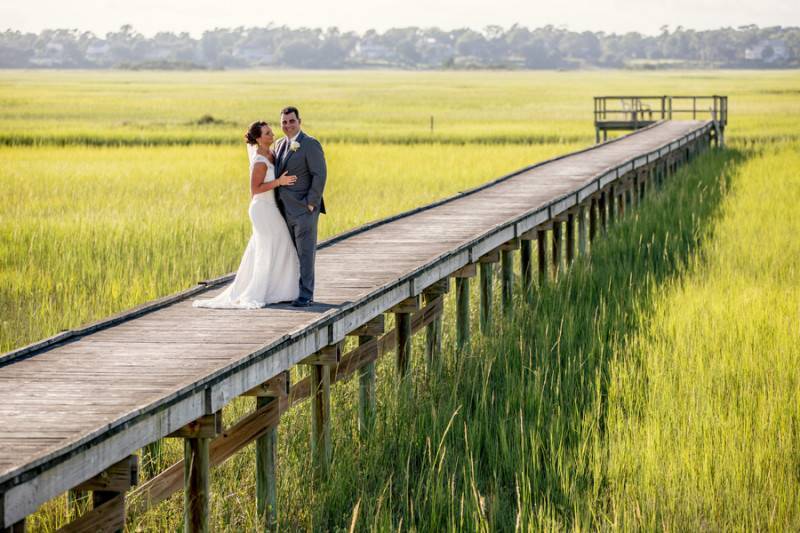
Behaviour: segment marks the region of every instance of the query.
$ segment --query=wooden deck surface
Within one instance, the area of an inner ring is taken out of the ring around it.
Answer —
[[[377,294],[388,295],[395,283],[438,262],[442,276],[430,275],[430,284],[474,258],[441,262],[466,245],[531,211],[577,191],[614,168],[708,126],[707,121],[664,122],[618,140],[538,166],[485,189],[350,236],[320,250],[317,256],[315,307],[299,310],[284,305],[255,310],[192,309],[190,298],[99,331],[30,354],[0,367],[0,494],[6,492],[5,515],[8,523],[20,518],[45,499],[90,476],[151,441],[176,429],[199,414],[219,408],[251,383],[235,376],[239,366],[262,364],[261,376],[286,368],[338,336],[334,319],[339,311],[357,303],[366,310],[352,321],[362,321],[386,310]],[[304,338],[304,345],[267,368],[264,361]],[[146,417],[158,419],[134,436],[125,433]],[[229,393],[210,386],[222,379],[236,380]],[[205,298],[223,290],[221,285],[202,294]],[[53,470],[55,477],[46,479],[40,474]],[[420,276],[414,293],[425,283]],[[492,147],[486,146],[486,157],[491,157]],[[333,176],[328,187],[337,187]]]

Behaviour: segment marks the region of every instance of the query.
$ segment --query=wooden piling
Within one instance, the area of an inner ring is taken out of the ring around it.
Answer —
[[[442,350],[442,315],[440,312],[426,327],[426,356],[428,372],[430,374],[441,358]],[[434,284],[428,288],[423,292],[424,300],[426,307],[449,292],[449,278],[446,278]]]
[[[616,219],[616,210],[617,196],[614,185],[609,187],[607,196],[607,200],[606,204],[608,224],[609,226],[614,224]]]
[[[458,350],[461,351],[469,347],[470,336],[470,318],[469,295],[469,279],[475,276],[477,268],[475,264],[471,264],[462,268],[452,276],[456,278],[456,345]]]
[[[330,396],[331,366],[322,364],[311,365],[310,384],[312,393],[311,410],[311,453],[315,472],[319,478],[327,478],[331,456],[330,423]]]
[[[256,454],[256,505],[259,528],[265,531],[274,531],[277,523],[277,485],[276,481],[277,463],[277,441],[278,433],[277,424],[268,429],[261,437],[257,438],[255,446]],[[266,407],[272,402],[282,401],[277,397],[257,396],[256,401],[256,410]]]
[[[364,365],[359,371],[359,391],[358,414],[358,424],[359,434],[362,439],[366,439],[370,434],[374,426],[376,407],[376,379],[375,362],[373,361]],[[362,335],[358,337],[359,346],[363,346],[377,338],[369,335]]]
[[[552,229],[552,253],[551,257],[552,261],[552,276],[554,280],[558,278],[561,270],[562,254],[562,242],[561,233],[562,235],[561,227],[562,223],[558,220],[553,222]]]
[[[222,419],[221,412],[199,418],[169,435],[184,439],[184,531],[191,533],[201,532],[205,533],[209,531],[209,493],[210,471],[209,446],[211,439],[215,437],[222,431]]]
[[[573,213],[569,213],[567,216],[566,227],[566,263],[568,268],[572,264],[575,252],[575,217]]]
[[[537,260],[540,286],[542,286],[546,283],[548,274],[547,269],[546,246],[546,231],[540,229],[537,232]]]
[[[184,438],[184,532],[189,533],[209,533],[209,493],[210,477],[209,448],[210,438],[204,437]]]
[[[395,326],[397,334],[396,361],[397,374],[400,379],[406,378],[410,372],[411,364],[412,339],[411,328],[411,314],[406,312],[395,313]]]
[[[419,296],[415,296],[402,301],[389,311],[394,313],[397,338],[396,353],[396,367],[399,379],[402,379],[409,375],[411,368],[412,334],[411,329],[411,314],[420,311],[420,300]]]
[[[598,216],[603,233],[607,230],[607,195],[604,190],[600,195],[598,202]]]
[[[484,335],[488,335],[491,330],[491,325],[493,318],[493,274],[495,261],[485,261],[481,257],[480,266],[480,327],[481,331]]]
[[[532,262],[532,253],[531,238],[523,237],[520,244],[520,271],[521,273],[523,290],[528,294],[531,290],[533,285]]]
[[[513,261],[514,257],[514,251],[520,248],[520,239],[515,239],[501,246],[501,278],[502,306],[505,317],[510,317],[513,312],[513,295],[514,273]]]
[[[578,225],[578,254],[582,256],[586,254],[588,249],[587,244],[588,244],[587,225],[586,220],[587,210],[585,205],[581,204],[578,209],[577,221]]]
[[[589,241],[593,244],[597,234],[598,210],[598,203],[597,199],[593,197],[590,202],[589,211]]]

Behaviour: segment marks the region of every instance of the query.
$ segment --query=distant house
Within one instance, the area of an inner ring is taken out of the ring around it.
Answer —
[[[424,63],[433,66],[439,66],[453,59],[456,54],[455,49],[451,44],[438,42],[436,39],[429,37],[417,45],[417,50],[420,54]]]
[[[746,49],[745,56],[746,60],[763,62],[771,64],[784,62],[788,60],[790,56],[790,52],[787,45],[783,40],[773,39],[766,39],[759,42],[755,45]]]
[[[35,57],[30,60],[31,64],[42,67],[56,67],[63,66],[65,62],[64,45],[57,42],[48,42],[45,46],[43,50],[39,51]]]
[[[98,39],[90,42],[86,50],[86,59],[92,63],[101,64],[110,61],[111,57],[110,58],[111,49],[109,45],[106,41]]]
[[[242,60],[251,65],[269,65],[274,63],[275,59],[274,54],[268,50],[263,46],[245,45],[234,48],[232,55],[236,58]]]
[[[396,55],[394,50],[382,44],[374,42],[368,41],[366,42],[358,42],[351,53],[351,58],[358,61],[367,61],[365,62],[384,60],[391,60],[395,59]]]

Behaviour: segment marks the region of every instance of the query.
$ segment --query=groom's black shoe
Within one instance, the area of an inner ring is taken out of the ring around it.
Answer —
[[[314,302],[309,298],[304,297],[300,297],[293,301],[292,301],[291,305],[295,307],[306,307],[310,306]]]

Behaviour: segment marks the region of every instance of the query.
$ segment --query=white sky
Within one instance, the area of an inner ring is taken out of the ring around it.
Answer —
[[[101,36],[127,23],[132,24],[136,30],[148,36],[160,31],[187,31],[197,37],[206,29],[217,27],[264,26],[270,23],[292,27],[330,27],[361,32],[371,28],[382,31],[391,27],[414,26],[427,27],[436,26],[446,30],[465,27],[481,29],[490,24],[508,27],[515,23],[533,28],[550,24],[578,31],[587,30],[613,32],[637,31],[655,35],[663,24],[696,29],[705,29],[748,24],[800,26],[800,6],[796,0],[468,0],[130,0],[1,0],[0,5],[0,31],[8,29],[36,32],[46,28],[74,28],[93,31]]]

